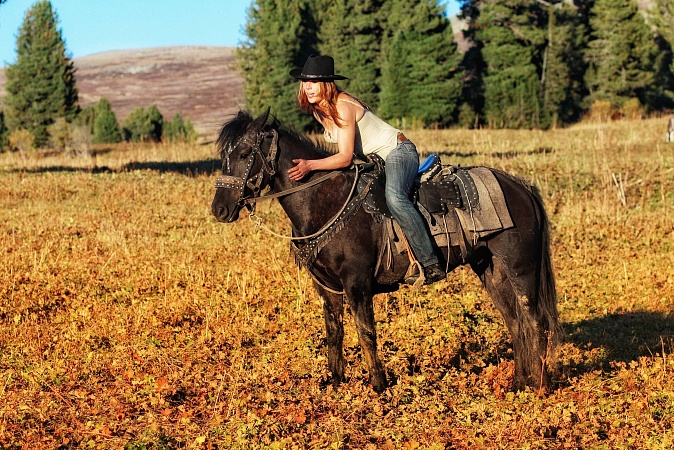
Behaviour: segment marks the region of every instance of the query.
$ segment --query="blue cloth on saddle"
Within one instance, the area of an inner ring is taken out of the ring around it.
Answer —
[[[419,166],[418,173],[416,174],[421,175],[432,167],[439,158],[440,157],[436,154],[430,154]]]

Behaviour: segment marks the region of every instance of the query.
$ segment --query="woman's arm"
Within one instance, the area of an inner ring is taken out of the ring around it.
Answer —
[[[303,159],[296,159],[292,161],[297,164],[288,171],[290,179],[298,181],[305,177],[309,172],[317,170],[332,170],[347,167],[352,163],[354,152],[356,132],[356,117],[358,110],[356,106],[345,102],[337,102],[337,108],[339,115],[342,120],[342,126],[339,130],[338,137],[338,152],[335,154],[322,159],[307,160]]]

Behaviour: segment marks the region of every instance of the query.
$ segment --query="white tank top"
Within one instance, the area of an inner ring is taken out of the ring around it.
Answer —
[[[398,144],[398,135],[400,131],[382,120],[369,110],[366,109],[364,115],[356,123],[357,132],[354,152],[359,156],[376,154],[385,160],[388,155]],[[324,137],[326,141],[333,144],[337,144],[338,138],[339,128],[335,127],[332,134],[326,129],[324,132]],[[338,99],[338,101],[344,101],[362,107],[359,103],[354,102],[347,99]]]

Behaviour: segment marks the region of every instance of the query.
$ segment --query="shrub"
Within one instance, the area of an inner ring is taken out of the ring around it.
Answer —
[[[92,135],[87,125],[73,124],[69,123],[63,118],[59,118],[53,124],[48,127],[49,141],[52,148],[61,153],[66,153],[71,156],[78,157],[82,156],[86,157],[90,156],[90,148],[92,141]]]
[[[87,106],[82,109],[75,119],[74,124],[79,125],[86,126],[89,128],[89,132],[93,134],[94,130],[95,110],[94,106]]]
[[[603,100],[595,100],[590,109],[590,120],[598,122],[606,122],[610,120],[616,112],[616,111],[611,102]]]
[[[107,99],[101,98],[95,107],[95,115],[93,125],[93,143],[116,143],[122,141],[122,134],[115,114],[112,110],[109,102]]]
[[[623,117],[631,119],[640,119],[645,115],[645,111],[639,100],[635,97],[624,102],[620,109],[620,113],[621,113]]]
[[[70,140],[71,146],[70,151],[73,156],[80,157],[90,157],[91,153],[92,135],[88,126],[84,125],[72,125],[70,128]]]
[[[26,156],[35,150],[35,138],[29,130],[25,129],[17,129],[9,134],[8,139],[9,146],[10,150],[19,152],[22,156]]]
[[[52,124],[47,127],[48,139],[49,145],[55,150],[60,153],[64,152],[70,148],[70,136],[69,125],[66,120],[67,119],[61,117],[55,120]]]
[[[467,103],[462,103],[459,108],[458,121],[459,126],[463,128],[471,129],[476,127],[478,122],[478,118],[477,114],[471,105]]]
[[[189,119],[183,119],[180,113],[177,113],[170,122],[165,125],[163,132],[163,138],[170,142],[192,142],[196,141],[197,135],[192,123]]]
[[[163,127],[163,118],[156,106],[150,106],[147,110],[141,107],[134,109],[124,121],[123,132],[125,140],[133,142],[161,142]]]

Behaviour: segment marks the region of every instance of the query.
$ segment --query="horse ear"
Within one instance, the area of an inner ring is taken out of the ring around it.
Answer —
[[[270,112],[271,107],[268,107],[264,113],[254,120],[253,125],[257,130],[261,130],[262,128],[266,123],[268,119]]]

